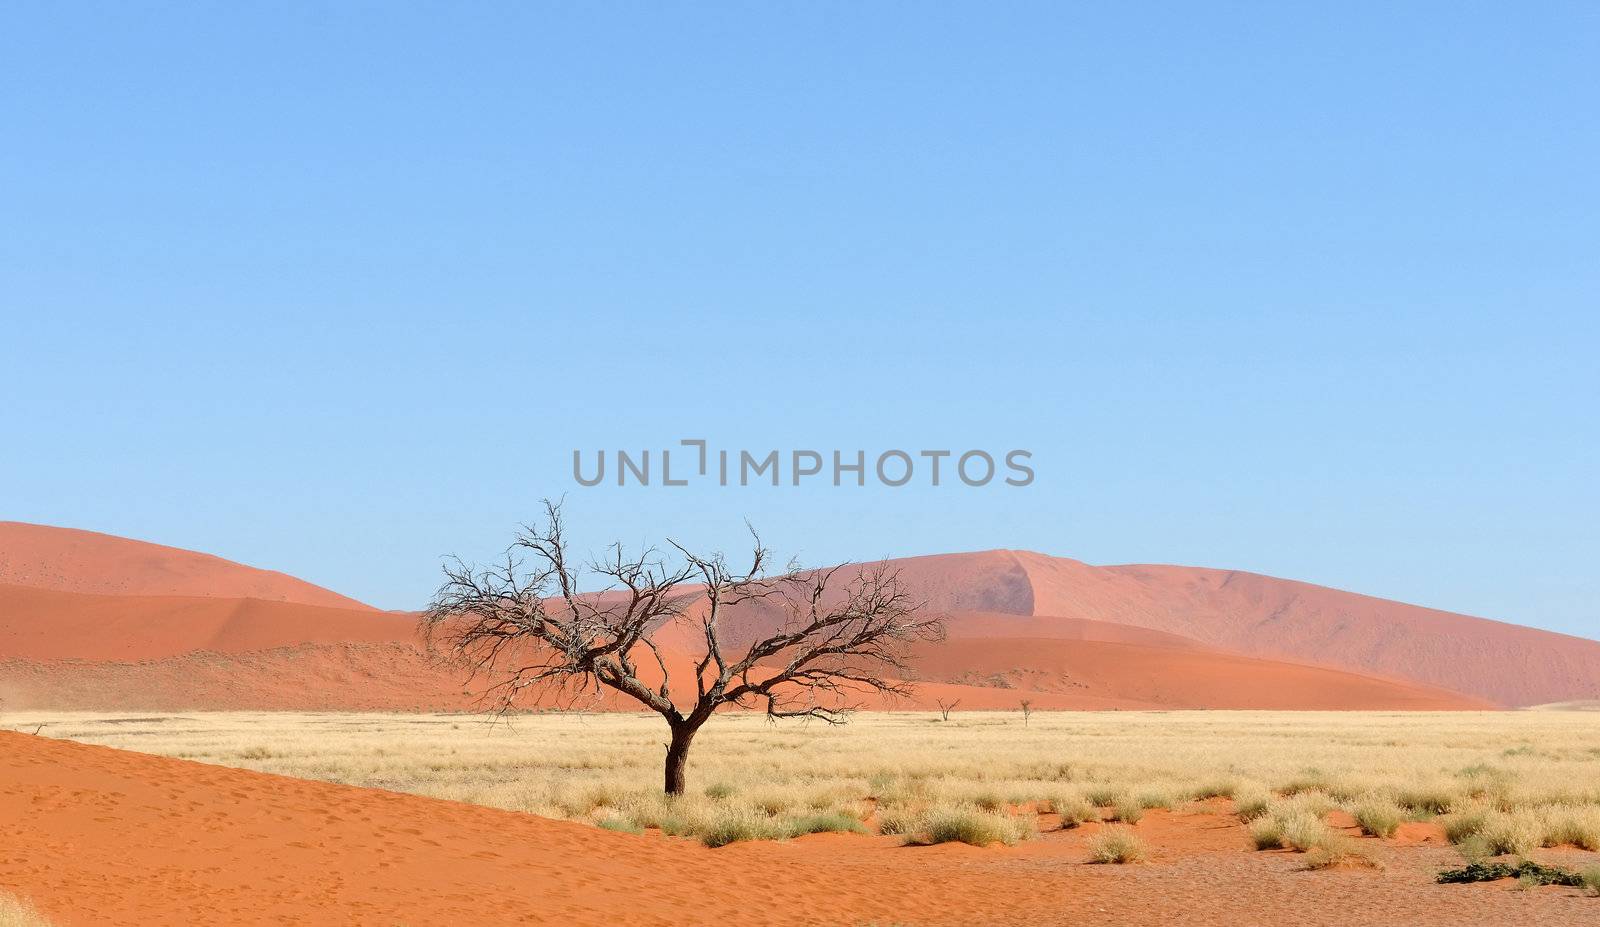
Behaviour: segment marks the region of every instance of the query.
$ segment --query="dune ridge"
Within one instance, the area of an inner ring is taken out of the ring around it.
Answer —
[[[71,592],[131,595],[167,595],[257,599],[346,608],[371,609],[364,603],[282,573],[247,566],[208,554],[83,530],[0,520],[0,583]]]
[[[950,642],[918,652],[912,666],[926,690],[954,686],[971,707],[1008,707],[1029,696],[1041,707],[1154,708],[1255,707],[1385,708],[1532,705],[1600,698],[1600,643],[1237,571],[1138,565],[1102,567],[1030,552],[999,550],[888,561],[929,606],[949,614]],[[458,707],[461,688],[422,654],[413,615],[382,612],[298,580],[195,553],[85,532],[0,522],[0,689],[37,707],[85,707],[97,685],[111,707]],[[722,629],[734,648],[772,630],[782,615],[758,605],[729,612]],[[657,639],[684,666],[693,662],[696,632],[667,627]],[[415,686],[389,691],[385,681],[356,692],[360,680],[413,673]],[[232,675],[217,668],[227,658],[239,662]],[[394,645],[389,652],[346,645]],[[929,707],[933,698],[920,698],[907,707]]]

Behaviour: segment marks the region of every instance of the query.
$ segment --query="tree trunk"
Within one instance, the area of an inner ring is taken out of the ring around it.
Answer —
[[[665,764],[665,792],[669,795],[680,795],[684,793],[686,785],[686,765],[689,748],[697,729],[686,724],[672,725],[672,738],[667,750]]]

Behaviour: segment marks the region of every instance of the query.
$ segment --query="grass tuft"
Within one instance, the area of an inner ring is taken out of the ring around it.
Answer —
[[[1368,835],[1388,839],[1394,835],[1405,816],[1404,811],[1392,802],[1377,800],[1369,800],[1358,805],[1354,812],[1354,817],[1364,833]]]
[[[1091,860],[1096,863],[1107,864],[1123,864],[1143,861],[1148,855],[1148,851],[1143,841],[1138,838],[1131,829],[1121,826],[1106,827],[1089,839],[1087,846]]]
[[[1003,814],[971,809],[940,809],[929,813],[924,820],[923,826],[910,842],[922,845],[956,842],[982,847],[997,843],[1012,846],[1029,835],[1022,822]]]
[[[41,915],[28,902],[0,891],[0,927],[51,927],[51,923]]]

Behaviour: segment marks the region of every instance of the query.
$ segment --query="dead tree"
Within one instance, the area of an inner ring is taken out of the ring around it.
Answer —
[[[950,714],[959,704],[961,700],[957,699],[952,701],[936,700],[936,704],[940,711],[941,715],[941,720],[945,722],[949,721]]]
[[[1027,726],[1032,712],[1032,701],[1029,699],[1020,699],[1020,707],[1024,717],[1025,726]]]
[[[523,527],[501,566],[478,570],[458,560],[445,568],[446,579],[421,621],[430,648],[463,662],[486,700],[499,712],[514,711],[527,693],[598,694],[609,687],[663,716],[670,730],[663,784],[668,795],[684,792],[687,755],[695,735],[719,707],[760,708],[770,718],[813,718],[841,724],[857,696],[877,692],[899,697],[910,693],[903,647],[914,642],[943,640],[943,617],[925,616],[896,573],[882,566],[843,573],[845,567],[765,576],[770,554],[754,534],[749,568],[733,570],[721,555],[697,556],[674,543],[674,563],[650,549],[631,557],[615,544],[582,575],[569,556],[559,506],[546,501],[546,524]],[[654,638],[667,627],[688,628],[693,642],[692,688],[680,682],[676,691],[667,653]],[[767,635],[739,647],[725,626],[729,610],[743,605],[771,619]],[[661,681],[644,681],[638,668],[642,661]],[[603,588],[583,590],[586,579],[597,579]]]

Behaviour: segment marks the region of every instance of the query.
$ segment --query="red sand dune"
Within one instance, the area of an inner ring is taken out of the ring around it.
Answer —
[[[953,641],[923,671],[927,685],[912,707],[931,704],[934,684],[960,687],[967,705],[1010,708],[1025,689],[1041,707],[1398,707],[1408,705],[1536,704],[1600,696],[1600,643],[1255,575],[1178,567],[1100,567],[1024,552],[992,551],[905,559],[892,563],[933,607],[948,611]],[[193,553],[78,531],[0,522],[0,648],[0,691],[35,707],[91,707],[97,685],[111,707],[454,707],[462,704],[459,680],[421,658],[413,617],[381,612],[297,580]],[[737,643],[773,626],[773,615],[752,610],[729,618],[724,628]],[[415,686],[373,684],[360,694],[361,679],[415,673]],[[1075,641],[1072,647],[1015,643],[1008,649],[978,641]],[[668,633],[662,643],[689,652],[694,636]],[[240,660],[234,674],[217,662],[230,655]],[[1338,668],[1368,677],[1355,686]],[[1216,681],[1249,671],[1224,689]],[[1452,701],[1440,688],[1471,694]],[[1173,676],[1163,685],[1150,683],[1152,674]],[[108,588],[141,590],[108,596]]]
[[[258,599],[347,608],[369,608],[366,604],[284,574],[253,568],[202,553],[87,531],[14,522],[0,522],[0,583],[64,591],[106,594],[202,596]]]
[[[918,646],[911,657],[920,679],[1059,694],[1079,702],[1101,701],[1105,707],[1139,708],[1329,710],[1343,709],[1448,710],[1493,707],[1490,703],[1445,690],[1335,670],[1207,650],[1090,639],[956,638],[942,644]],[[1003,707],[1014,707],[1022,692]]]
[[[0,655],[33,659],[134,660],[158,659],[197,651],[236,653],[310,643],[409,641],[415,638],[416,617],[365,609],[340,608],[253,599],[188,596],[89,595],[0,584]]]
[[[1151,862],[1133,866],[1090,866],[1085,845],[1100,825],[1053,830],[1016,847],[903,847],[899,838],[832,834],[708,849],[686,840],[612,833],[592,826],[407,795],[289,778],[0,731],[0,888],[28,899],[59,926],[177,924],[335,924],[355,927],[544,924],[578,927],[722,924],[818,927],[876,924],[1000,927],[1097,923],[1128,927],[1299,924],[1311,927],[1487,927],[1519,923],[1574,924],[1593,922],[1595,902],[1572,889],[1509,890],[1504,884],[1436,885],[1431,874],[1460,860],[1456,851],[1430,842],[1361,840],[1382,865],[1379,869],[1307,873],[1298,853],[1252,851],[1243,825],[1222,806],[1150,812],[1135,828],[1152,849]]]
[[[1101,567],[1025,551],[991,551],[908,558],[890,562],[933,608],[951,611],[976,611],[1034,617],[1023,636],[1055,636],[1042,630],[1058,619],[1084,619],[1166,632],[1221,650],[1339,668],[1459,691],[1503,705],[1527,705],[1600,697],[1600,642],[1255,574],[1190,567],[1129,565]],[[763,621],[750,617],[746,633],[758,630]]]
[[[298,709],[303,710],[464,710],[480,705],[462,670],[426,658],[413,619],[389,614],[250,600],[82,595],[0,586],[0,698],[13,708],[100,710]],[[1486,707],[1482,702],[1440,691],[1336,671],[1221,653],[1169,634],[1096,622],[1061,620],[1048,623],[1055,638],[961,637],[917,650],[913,664],[919,674],[914,695],[897,699],[863,691],[847,701],[873,709],[926,709],[957,699],[967,710],[1014,709],[1023,697],[1042,709],[1239,708],[1332,709],[1452,709]],[[632,700],[607,689],[599,693],[534,693],[518,702],[520,708],[581,707],[597,710],[639,710]],[[1033,628],[1033,618],[1008,627],[1009,616],[965,612],[951,621],[957,633],[978,633]],[[690,694],[696,653],[663,649],[678,694]],[[653,660],[641,653],[637,662],[648,685],[660,681]]]

